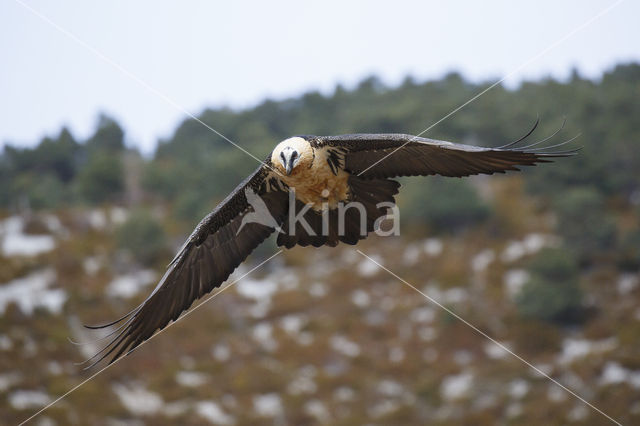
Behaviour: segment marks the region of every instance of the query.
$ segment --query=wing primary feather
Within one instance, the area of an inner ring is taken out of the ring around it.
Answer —
[[[578,147],[570,150],[560,151],[559,151],[547,153],[541,152],[543,153],[533,153],[535,156],[540,157],[545,157],[549,158],[558,157],[566,157],[575,155],[585,147]]]
[[[144,304],[144,302],[123,316],[116,320],[100,325],[89,325],[83,324],[84,327],[90,329],[101,329],[109,327],[118,323],[135,313],[140,309],[141,309]]]
[[[561,126],[555,132],[543,139],[532,144],[521,147],[518,147],[518,150],[522,150],[523,151],[527,149],[532,147],[537,146],[551,139],[557,135],[560,131],[562,131],[566,123],[566,117],[564,117]]]
[[[96,358],[99,358],[93,362],[82,370],[87,370],[99,363],[109,355],[126,337],[130,333],[130,329],[124,329],[109,343],[94,355],[86,360],[76,365],[82,365],[87,363]],[[108,352],[102,355],[101,354],[108,350]]]
[[[494,149],[505,149],[515,145],[524,140],[532,134],[535,130],[539,124],[540,120],[539,116],[538,114],[535,122],[531,129],[523,136],[517,140],[496,148]]]
[[[529,149],[523,152],[531,152],[535,153],[537,152],[546,150],[559,147],[567,144],[575,140],[576,139],[581,136],[581,133],[578,133],[578,134],[571,138],[567,140],[557,144],[540,148],[533,149]],[[549,152],[552,153],[554,152]]]
[[[114,335],[115,334],[120,330],[125,327],[131,322],[132,318],[130,318],[130,319],[117,327],[106,335],[99,338],[98,338],[84,342],[79,342],[75,341],[69,337],[67,337],[67,340],[71,343],[75,345],[80,346],[96,343],[104,340]]]

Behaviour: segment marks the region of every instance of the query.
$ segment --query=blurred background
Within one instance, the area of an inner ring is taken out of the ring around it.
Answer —
[[[565,127],[549,144],[582,134],[572,145],[584,147],[578,156],[507,175],[461,179],[402,178],[399,237],[371,237],[356,247],[626,425],[640,422],[640,58],[637,2],[426,2],[280,3],[217,5],[207,2],[62,2],[10,0],[0,4],[0,341],[0,423],[17,424],[95,372],[75,365],[98,350],[100,341],[76,347],[67,341],[96,339],[81,326],[116,319],[146,297],[193,226],[259,164],[189,115],[193,115],[261,159],[280,141],[290,135],[383,132],[419,133],[505,76],[505,80],[427,132],[424,136],[486,146],[500,146],[523,135],[539,115],[541,123],[531,141],[551,135],[567,119]],[[340,424],[611,424],[602,416],[357,253],[352,246],[333,248],[296,248],[285,252],[34,419],[41,425],[92,424],[118,425],[161,424]],[[232,276],[238,277],[277,251],[269,239]]]

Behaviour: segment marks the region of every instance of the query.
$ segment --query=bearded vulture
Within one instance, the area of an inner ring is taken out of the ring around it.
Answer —
[[[549,161],[553,158],[574,155],[578,150],[548,150],[559,145],[531,149],[543,141],[520,148],[517,144],[533,133],[535,125],[522,139],[498,148],[486,148],[430,139],[403,134],[351,134],[336,136],[295,136],[280,142],[268,158],[210,213],[200,222],[171,262],[165,274],[147,299],[123,317],[108,324],[87,327],[95,329],[119,325],[112,333],[110,342],[92,358],[92,366],[113,354],[110,363],[129,353],[188,309],[194,301],[221,285],[241,262],[274,231],[278,230],[277,245],[289,248],[296,246],[336,246],[340,241],[353,245],[373,231],[377,219],[387,215],[387,208],[379,207],[380,203],[392,203],[400,185],[393,177],[439,175],[451,177],[499,173]],[[361,210],[347,208],[344,219],[338,217],[339,203],[360,202],[366,212],[366,232],[362,232]],[[302,211],[307,225],[286,220],[291,208]],[[268,209],[269,220],[250,220],[257,210],[257,206]],[[343,232],[339,232],[339,219],[343,220]],[[289,193],[295,194],[291,203]]]

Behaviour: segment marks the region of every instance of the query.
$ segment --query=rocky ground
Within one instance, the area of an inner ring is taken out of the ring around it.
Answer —
[[[496,237],[489,229],[475,229],[460,235],[436,238],[373,237],[355,247],[289,249],[249,275],[34,419],[33,424],[51,425],[82,424],[128,425],[147,424],[215,424],[220,425],[289,424],[380,425],[399,424],[611,424],[606,418],[440,307],[435,300],[625,425],[640,422],[640,303],[639,276],[603,267],[583,272],[580,281],[591,316],[580,326],[560,326],[520,318],[513,301],[528,278],[527,262],[536,252],[560,242],[540,220]],[[122,207],[2,217],[0,228],[0,415],[3,424],[18,423],[98,370],[83,371],[76,363],[93,354],[99,343],[72,345],[67,338],[86,342],[99,337],[82,329],[81,323],[101,323],[127,311],[146,296],[162,273],[161,268],[138,268],[114,248],[113,229],[129,215]],[[240,277],[277,250],[271,241],[238,270],[228,282]],[[361,251],[421,291],[424,296],[355,250]]]

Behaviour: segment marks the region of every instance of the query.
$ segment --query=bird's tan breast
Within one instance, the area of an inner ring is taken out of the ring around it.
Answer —
[[[290,176],[282,176],[281,179],[291,188],[295,189],[296,198],[306,204],[311,204],[313,209],[318,211],[322,210],[325,205],[331,208],[337,208],[338,202],[348,200],[349,196],[349,187],[348,183],[349,173],[341,169],[337,169],[337,174],[333,173],[327,161],[327,154],[326,150],[321,148],[315,150],[315,157],[310,167],[306,165],[298,169],[294,170]]]

